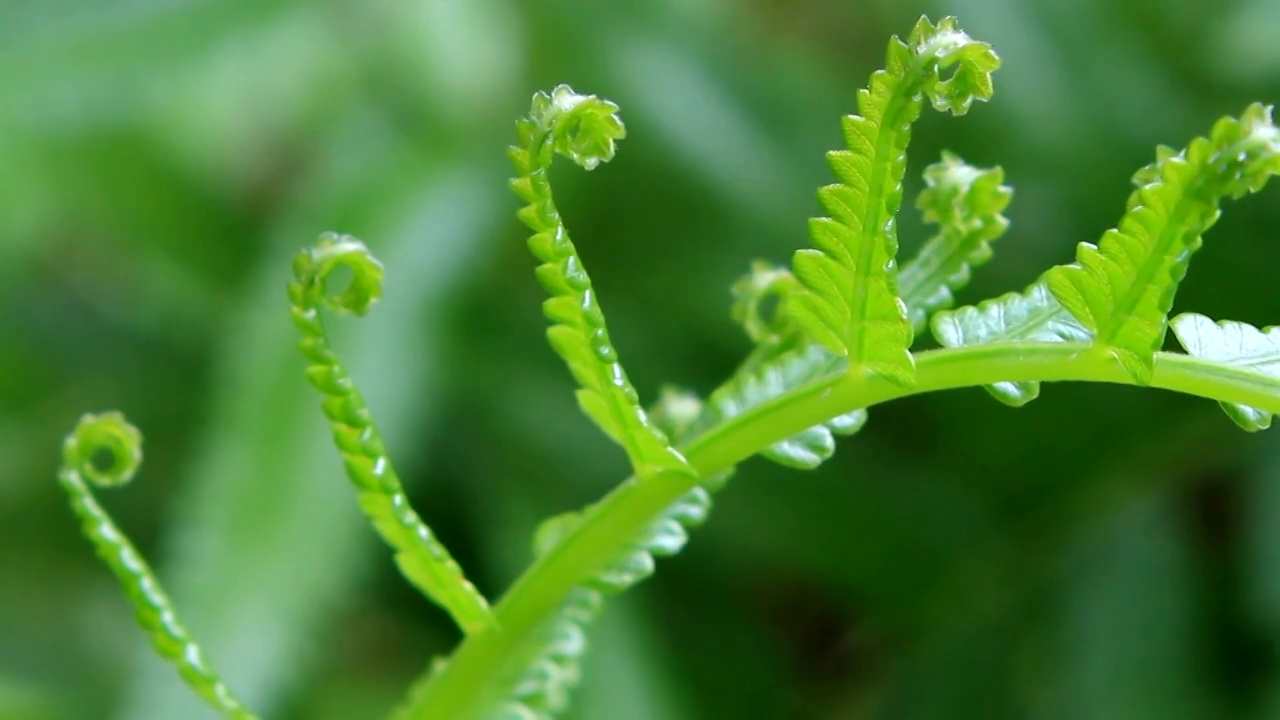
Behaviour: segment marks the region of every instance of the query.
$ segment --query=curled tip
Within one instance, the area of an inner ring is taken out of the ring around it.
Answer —
[[[142,436],[139,430],[127,421],[122,413],[113,411],[100,414],[86,414],[82,416],[73,432],[65,439],[63,454],[66,466],[74,469],[94,484],[103,487],[115,487],[129,482],[137,471],[142,461]]]
[[[382,295],[383,266],[360,240],[352,236],[325,232],[314,247],[299,252],[294,263],[295,280],[307,291],[335,312],[364,315]],[[333,272],[343,267],[348,268],[351,274],[347,286],[339,292],[328,288],[326,284]]]
[[[601,163],[610,161],[616,152],[616,141],[625,137],[626,131],[619,114],[619,107],[614,103],[596,96],[579,94],[565,83],[555,87],[550,93],[538,92],[533,97],[530,119],[547,135],[554,150],[587,170],[592,170]]]
[[[911,35],[910,40],[917,53],[934,55],[938,62],[938,69],[951,68],[950,77],[943,78],[939,73],[927,89],[927,94],[936,110],[964,116],[975,101],[989,101],[993,93],[992,75],[1001,65],[1000,59],[988,43],[976,41],[961,29],[955,17],[947,16],[935,26],[922,16]]]
[[[799,290],[799,283],[788,269],[773,266],[764,261],[756,260],[751,264],[749,273],[735,282],[731,289],[734,300],[731,309],[731,318],[741,325],[752,342],[759,344],[773,341],[787,332],[790,319],[782,306],[788,295]],[[770,300],[777,301],[770,311],[766,306]]]

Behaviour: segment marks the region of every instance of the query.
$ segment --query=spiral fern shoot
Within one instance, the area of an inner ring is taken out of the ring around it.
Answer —
[[[617,105],[594,96],[577,94],[567,85],[559,85],[548,94],[540,92],[534,95],[529,116],[517,122],[517,144],[508,150],[518,175],[510,184],[517,195],[528,204],[517,215],[535,233],[527,240],[530,251],[540,263],[535,275],[551,297],[542,306],[552,325],[547,332],[548,341],[566,363],[580,387],[576,395],[581,409],[613,440],[623,446],[639,477],[648,477],[662,471],[691,474],[687,462],[647,417],[611,343],[603,313],[585,267],[555,206],[548,172],[556,154],[563,155],[588,171],[613,158],[616,141],[626,136]]]
[[[1136,189],[1128,200],[1127,210],[1117,227],[1106,232],[1098,244],[1080,243],[1075,263],[1048,270],[1046,281],[1051,292],[1080,323],[1095,334],[1097,344],[1113,353],[1140,385],[1150,381],[1155,353],[1162,347],[1176,290],[1186,273],[1192,254],[1202,246],[1202,236],[1220,217],[1219,205],[1225,197],[1237,198],[1260,190],[1270,176],[1280,173],[1280,132],[1271,120],[1272,107],[1254,103],[1238,119],[1229,117],[1218,120],[1207,137],[1195,138],[1184,151],[1176,153],[1167,148],[1158,149],[1156,161],[1135,174]]]
[[[184,681],[210,706],[232,720],[254,720],[255,716],[232,694],[184,626],[172,604],[150,567],[95,499],[89,486],[116,487],[131,481],[142,461],[142,434],[118,412],[83,415],[73,432],[65,439],[58,479],[80,521],[83,534],[93,545],[97,554],[116,575],[134,609],[137,621],[147,633],[155,650],[176,669]]]
[[[944,151],[940,162],[928,166],[924,172],[925,188],[917,198],[917,208],[922,211],[924,222],[938,225],[938,231],[902,269],[898,277],[900,292],[913,329],[923,328],[936,310],[948,308],[955,302],[953,292],[968,284],[973,268],[986,263],[993,255],[991,243],[1000,238],[1008,228],[1009,221],[1002,213],[1012,200],[1012,189],[1003,183],[1004,176],[1002,168],[978,168],[968,164],[956,154]]]
[[[1184,313],[1174,318],[1170,325],[1179,342],[1191,356],[1252,370],[1273,377],[1280,377],[1280,327],[1276,326],[1260,329],[1246,323],[1231,321],[1215,322],[1207,317],[1196,313]],[[1273,413],[1238,403],[1220,402],[1221,406],[1231,420],[1247,431],[1256,432],[1270,427]]]
[[[988,100],[993,92],[991,77],[1000,61],[989,45],[970,39],[950,16],[935,26],[922,17],[905,43],[895,36],[889,44],[885,68],[872,74],[869,87],[857,92],[858,115],[845,116],[843,126],[847,149],[828,153],[828,160],[839,182],[820,189],[818,198],[829,217],[811,220],[809,230],[815,248],[796,251],[792,269],[805,290],[791,304],[791,311],[806,332],[832,352],[848,357],[850,373],[864,370],[908,386],[914,375],[914,361],[909,351],[913,334],[906,307],[898,295],[895,259],[898,247],[896,217],[902,202],[902,184],[911,129],[927,97],[937,110],[964,115],[975,100]],[[945,80],[942,71],[954,70]]]
[[[395,562],[404,576],[429,599],[443,607],[468,635],[494,626],[488,602],[466,578],[456,561],[412,508],[360,392],[331,348],[320,313],[322,305],[339,314],[364,315],[380,296],[383,268],[359,239],[329,233],[322,236],[316,246],[297,253],[293,264],[294,278],[288,287],[292,319],[302,336],[298,346],[308,363],[306,377],[324,396],[322,408],[331,425],[335,443],[342,456],[348,477],[358,492],[360,507],[395,554]],[[332,273],[341,267],[351,271],[350,283],[339,293],[326,287]]]

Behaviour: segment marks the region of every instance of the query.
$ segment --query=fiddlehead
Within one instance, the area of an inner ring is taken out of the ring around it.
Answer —
[[[445,609],[466,634],[492,628],[492,615],[486,600],[464,575],[462,569],[411,506],[361,394],[329,344],[320,313],[322,305],[339,314],[364,315],[381,295],[382,266],[358,239],[326,233],[314,247],[298,253],[293,264],[294,278],[288,288],[293,322],[303,335],[298,347],[308,362],[306,377],[324,396],[322,408],[331,425],[335,444],[341,454],[348,477],[357,490],[360,507],[387,544],[395,551],[395,562],[404,576],[422,593]],[[342,292],[331,291],[326,285],[332,273],[342,266],[351,270],[351,282]]]
[[[93,496],[89,486],[116,487],[130,482],[142,462],[142,434],[117,411],[97,415],[85,414],[64,442],[58,480],[68,496],[72,509],[80,520],[82,533],[94,546],[96,553],[117,577],[134,609],[137,622],[147,633],[155,650],[176,669],[184,681],[212,707],[233,720],[254,720],[255,716],[232,694],[184,626],[170,600],[150,567]]]
[[[543,304],[545,315],[553,322],[546,335],[555,352],[565,361],[580,387],[576,394],[581,410],[624,450],[641,478],[663,471],[689,474],[688,463],[671,445],[667,437],[649,421],[610,340],[603,312],[586,270],[555,205],[548,173],[555,155],[563,155],[589,171],[613,158],[616,141],[626,136],[616,105],[591,95],[579,95],[566,85],[559,85],[549,93],[535,94],[529,116],[517,122],[517,144],[508,151],[518,176],[510,182],[515,193],[528,204],[517,215],[535,233],[528,239],[528,248],[540,263],[535,274],[550,296]]]
[[[954,304],[954,292],[968,284],[973,268],[986,263],[994,255],[991,243],[1003,236],[1010,223],[1002,213],[1012,200],[1012,188],[1003,184],[1004,176],[1002,168],[980,168],[970,165],[953,153],[944,151],[940,162],[928,166],[923,173],[926,186],[917,199],[917,208],[921,211],[925,222],[938,225],[938,231],[901,270],[898,277],[901,297],[906,306],[913,329],[918,330],[924,327],[933,313]]]

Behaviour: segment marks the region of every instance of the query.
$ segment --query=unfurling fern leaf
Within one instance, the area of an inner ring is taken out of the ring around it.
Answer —
[[[902,203],[902,185],[912,124],[919,116],[926,96],[938,110],[963,115],[975,100],[988,100],[992,92],[991,73],[999,67],[999,60],[989,45],[971,40],[949,16],[935,27],[923,17],[904,43],[895,36],[889,44],[885,69],[872,74],[869,87],[857,92],[858,115],[845,116],[843,126],[847,149],[828,153],[828,159],[839,183],[822,188],[818,196],[829,217],[811,220],[810,234],[816,249],[797,250],[793,262],[794,273],[806,291],[796,297],[789,310],[809,335],[833,352],[848,358],[850,371],[866,370],[902,384],[911,384],[915,367],[909,350],[913,334],[905,305],[898,296],[895,261],[897,246],[896,215]],[[941,71],[954,69],[949,79],[942,79]]]
[[[949,308],[954,302],[953,292],[968,284],[973,268],[986,263],[993,255],[991,243],[1001,237],[1008,228],[1009,221],[1002,213],[1012,199],[1012,188],[1003,184],[1004,176],[1002,168],[978,168],[968,164],[955,154],[944,151],[940,162],[928,166],[924,172],[925,187],[916,202],[925,222],[939,225],[937,234],[923,246],[912,261],[904,265],[898,277],[901,297],[907,308],[910,321],[914,329],[924,328],[934,311]]]
[[[970,306],[936,313],[931,320],[932,333],[941,345],[948,347],[1024,342],[1089,342],[1093,337],[1057,301],[1048,290],[1043,281],[1039,280],[1021,293],[1011,293]],[[1016,407],[1024,405],[1039,395],[1039,382],[1003,382],[985,387],[992,396],[1005,404]]]
[[[330,346],[320,313],[321,305],[341,314],[364,315],[381,295],[382,266],[356,238],[329,233],[323,236],[315,247],[299,252],[294,261],[294,279],[288,287],[293,322],[303,335],[298,347],[309,363],[305,376],[325,397],[322,405],[349,478],[358,491],[360,507],[395,554],[395,561],[404,576],[428,598],[443,607],[466,633],[475,633],[494,626],[488,603],[464,575],[461,568],[410,505],[360,392]],[[342,266],[352,271],[347,288],[338,294],[326,287],[331,274]]]
[[[1189,355],[1223,364],[1247,368],[1272,377],[1280,377],[1280,327],[1276,326],[1260,329],[1245,323],[1230,321],[1215,322],[1206,316],[1185,312],[1169,322],[1173,332]],[[1236,403],[1221,402],[1224,411],[1241,428],[1253,432],[1270,428],[1273,413]]]
[[[233,720],[254,720],[255,716],[231,693],[180,620],[171,602],[150,567],[93,496],[88,484],[104,487],[120,486],[131,480],[142,461],[142,435],[119,412],[84,415],[63,444],[63,462],[58,475],[59,482],[68,495],[72,509],[80,520],[83,534],[94,546],[96,553],[116,575],[134,609],[137,621],[148,634],[155,651],[178,670],[184,681],[212,707]]]
[[[1218,219],[1220,201],[1227,197],[1237,198],[1260,189],[1271,175],[1280,173],[1280,132],[1272,122],[1270,107],[1254,103],[1237,119],[1228,117],[1217,121],[1208,137],[1195,138],[1182,153],[1160,148],[1155,162],[1139,171],[1134,178],[1139,187],[1129,198],[1126,212],[1117,227],[1105,233],[1098,244],[1080,243],[1075,264],[1052,268],[1047,274],[1048,288],[1067,310],[1095,335],[1096,343],[1112,352],[1138,384],[1150,382],[1155,354],[1162,346],[1176,289],[1187,271],[1191,255],[1202,245],[1201,237]]]
[[[519,176],[511,181],[512,188],[528,205],[518,212],[520,219],[536,233],[528,241],[529,250],[541,263],[535,274],[551,297],[544,302],[544,313],[554,324],[546,331],[551,345],[567,364],[580,386],[577,396],[580,407],[601,429],[625,449],[640,478],[664,471],[692,473],[683,457],[672,448],[667,438],[649,421],[610,341],[603,314],[589,277],[555,205],[548,173],[554,157],[558,152],[588,170],[613,158],[616,140],[626,136],[616,105],[591,95],[576,94],[568,85],[559,85],[550,94],[536,93],[529,117],[517,122],[518,144],[508,152]]]
[[[528,241],[529,250],[541,263],[535,274],[551,296],[544,304],[544,313],[553,322],[547,337],[581,386],[576,395],[583,412],[625,449],[640,482],[662,472],[697,477],[656,420],[644,411],[609,339],[605,319],[587,273],[554,204],[548,173],[556,152],[589,170],[613,157],[616,141],[626,135],[615,104],[576,92],[562,84],[549,93],[535,94],[529,117],[517,122],[518,145],[508,151],[519,176],[511,181],[513,189],[528,205],[517,214],[535,233]],[[620,592],[651,575],[655,557],[676,554],[688,540],[685,528],[703,521],[711,500],[706,490],[696,486],[586,583],[576,588],[529,646],[531,660],[514,666],[502,686],[511,688],[502,703],[489,712],[491,718],[551,718],[568,707],[570,690],[577,684],[580,658],[586,649],[585,627],[600,613],[605,595]],[[581,511],[552,517],[540,525],[535,538],[535,554],[548,553],[581,522]]]

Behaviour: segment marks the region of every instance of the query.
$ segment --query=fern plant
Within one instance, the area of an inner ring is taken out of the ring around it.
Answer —
[[[537,262],[535,276],[546,292],[547,339],[575,379],[581,411],[628,457],[633,474],[592,506],[546,519],[533,538],[534,562],[491,607],[408,501],[358,388],[327,340],[322,313],[363,314],[379,299],[384,268],[358,239],[329,233],[297,256],[288,294],[309,381],[315,386],[361,508],[394,552],[395,561],[408,581],[452,616],[466,636],[452,655],[432,662],[392,716],[404,720],[553,718],[565,710],[582,672],[590,626],[611,597],[654,573],[655,559],[680,552],[739,462],[758,454],[790,467],[813,469],[833,454],[837,438],[863,428],[869,407],[913,394],[980,386],[1014,407],[1036,399],[1042,382],[1101,382],[1162,388],[1217,401],[1244,430],[1263,430],[1280,410],[1280,331],[1186,313],[1170,319],[1176,291],[1224,200],[1258,192],[1280,169],[1280,137],[1269,106],[1250,104],[1239,117],[1224,118],[1181,150],[1159,147],[1152,163],[1138,170],[1123,216],[1097,243],[1080,243],[1075,262],[1051,268],[1025,290],[955,309],[954,296],[1010,226],[1002,213],[1013,197],[1000,168],[976,168],[949,151],[926,169],[917,207],[936,231],[914,258],[899,267],[897,229],[912,125],[927,104],[956,116],[991,98],[998,56],[947,17],[935,25],[923,17],[906,38],[890,40],[884,69],[874,73],[843,125],[846,147],[827,154],[837,182],[818,190],[825,216],[808,223],[813,247],[798,250],[789,269],[756,262],[734,287],[731,314],[755,345],[731,377],[704,398],[669,386],[645,409],[609,336],[604,307],[554,201],[549,171],[557,155],[591,171],[611,159],[626,133],[617,105],[562,85],[534,96],[529,115],[516,125],[513,190],[524,204],[517,215],[533,232],[527,246]],[[181,624],[149,568],[90,495],[88,484],[116,485],[130,479],[140,460],[141,436],[117,414],[86,416],[66,441],[61,481],[89,539],[123,584],[157,650],[211,706],[232,718],[252,717],[226,688]],[[916,336],[930,329],[938,347],[914,349]],[[1170,327],[1186,353],[1163,350]],[[341,267],[351,275],[344,288],[330,287]]]

